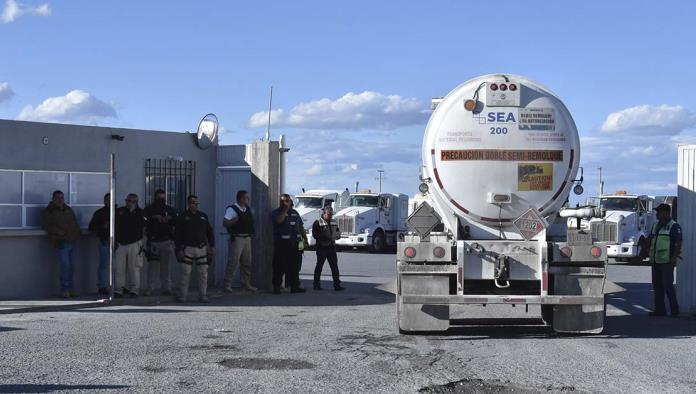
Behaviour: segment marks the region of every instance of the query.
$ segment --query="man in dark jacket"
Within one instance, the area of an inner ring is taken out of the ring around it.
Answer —
[[[115,235],[117,246],[115,252],[115,280],[114,297],[119,298],[128,293],[132,299],[137,297],[140,289],[140,271],[144,264],[145,254],[143,238],[146,221],[143,210],[138,205],[138,195],[131,193],[126,197],[126,206],[120,208],[116,211],[115,224]],[[126,283],[126,273],[129,279]]]
[[[165,191],[160,189],[155,192],[155,198],[153,204],[146,207],[144,213],[147,220],[148,256],[148,288],[145,295],[151,295],[157,287],[160,287],[163,295],[172,295],[171,288],[170,261],[174,254],[174,226],[177,214],[174,208],[166,204],[166,195]]]
[[[272,282],[274,290],[274,294],[280,294],[280,285],[284,274],[285,276],[286,285],[290,285],[292,293],[303,293],[307,290],[302,288],[299,277],[300,265],[300,253],[298,245],[301,238],[306,244],[306,236],[301,217],[297,211],[292,208],[292,200],[288,194],[282,194],[280,200],[280,207],[272,211],[271,215],[274,237],[273,262],[273,277]]]
[[[97,284],[99,294],[105,296],[109,294],[109,290],[108,273],[110,237],[110,194],[107,193],[104,197],[104,206],[96,211],[91,218],[89,225],[89,229],[92,233],[96,234],[99,240],[99,260]]]
[[[78,296],[73,287],[73,251],[75,243],[79,238],[80,234],[80,229],[73,211],[65,202],[63,191],[53,191],[52,200],[44,211],[42,218],[42,228],[47,232],[53,246],[58,250],[61,272],[60,278],[61,286],[61,295],[66,298]]]
[[[207,215],[198,209],[199,205],[198,196],[190,195],[187,199],[188,209],[178,217],[175,229],[175,239],[177,259],[181,262],[181,279],[180,294],[175,301],[180,302],[186,302],[189,289],[191,272],[195,265],[198,277],[199,302],[209,303],[207,295],[207,287],[209,260],[215,253],[215,242],[213,230]]]
[[[323,213],[321,217],[313,223],[312,234],[317,242],[316,253],[317,257],[317,261],[314,273],[314,290],[322,290],[320,283],[323,266],[327,259],[332,273],[334,289],[338,291],[344,290],[340,282],[335,241],[340,239],[340,231],[336,223],[333,219],[333,210],[330,205],[323,208]]]

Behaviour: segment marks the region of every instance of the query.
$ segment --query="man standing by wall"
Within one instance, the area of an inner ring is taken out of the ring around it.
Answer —
[[[170,259],[174,254],[174,226],[176,218],[176,211],[173,207],[166,205],[166,194],[164,190],[159,189],[155,191],[154,202],[145,208],[144,213],[147,220],[147,226],[146,230],[148,241],[148,288],[145,295],[149,295],[153,294],[156,288],[160,287],[163,295],[168,296],[173,295],[171,288]]]
[[[338,291],[346,290],[341,285],[337,260],[335,241],[340,238],[340,231],[336,223],[333,219],[333,210],[331,206],[325,206],[321,217],[313,223],[312,234],[317,241],[317,247],[316,251],[317,261],[314,273],[314,282],[313,286],[314,290],[322,290],[320,282],[324,263],[327,259],[332,273],[334,289]]]
[[[207,287],[209,260],[215,253],[215,242],[213,230],[207,215],[198,209],[199,205],[198,196],[190,195],[187,199],[188,209],[178,217],[175,228],[175,238],[177,258],[181,263],[181,269],[182,275],[181,279],[180,294],[176,302],[186,302],[190,283],[191,271],[195,265],[198,277],[199,302],[209,303],[207,295]]]
[[[271,218],[273,226],[274,240],[273,263],[273,280],[274,294],[280,294],[280,285],[284,274],[285,275],[286,285],[290,283],[291,293],[303,293],[307,291],[300,287],[299,272],[299,265],[300,259],[298,245],[299,240],[304,232],[299,230],[304,228],[301,218],[298,212],[291,207],[291,197],[287,194],[282,194],[280,200],[280,207],[274,210],[271,214]]]
[[[114,297],[120,298],[127,294],[132,298],[137,298],[140,288],[140,271],[144,265],[145,255],[143,238],[146,220],[143,211],[138,205],[138,195],[131,193],[126,197],[126,206],[117,208],[115,222],[115,236],[117,245],[115,252],[115,282]],[[126,283],[126,274],[128,279]]]
[[[96,211],[91,218],[89,225],[89,229],[92,233],[96,234],[99,240],[99,259],[97,283],[99,295],[105,296],[109,296],[109,287],[108,274],[110,235],[110,204],[111,196],[107,193],[104,197],[104,206]]]
[[[65,203],[63,191],[53,191],[52,200],[44,211],[42,218],[42,228],[47,232],[51,242],[58,252],[60,267],[61,296],[65,298],[74,297],[78,296],[73,287],[73,270],[74,266],[73,259],[73,251],[75,242],[79,239],[80,233],[80,229],[72,209]]]
[[[251,285],[251,280],[252,262],[251,239],[255,232],[253,221],[253,217],[249,203],[250,199],[249,194],[246,190],[238,190],[236,197],[236,203],[227,207],[223,221],[223,225],[227,230],[230,235],[228,258],[224,282],[224,291],[228,292],[232,292],[232,281],[236,270],[239,265],[240,268],[240,277],[242,289],[251,292],[256,292],[259,290]]]
[[[655,316],[666,316],[664,298],[666,294],[670,304],[671,317],[679,317],[679,309],[674,286],[674,270],[676,266],[677,260],[681,253],[682,239],[681,226],[671,219],[671,207],[666,204],[660,204],[656,209],[658,222],[653,226],[651,233],[641,254],[643,257],[648,254],[652,267],[652,282],[654,291],[655,309],[648,315]]]

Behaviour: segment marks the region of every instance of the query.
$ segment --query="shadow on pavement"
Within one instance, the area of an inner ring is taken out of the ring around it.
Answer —
[[[56,391],[73,390],[109,390],[126,389],[130,387],[126,385],[94,385],[92,384],[78,385],[46,384],[0,384],[0,393],[48,393]]]

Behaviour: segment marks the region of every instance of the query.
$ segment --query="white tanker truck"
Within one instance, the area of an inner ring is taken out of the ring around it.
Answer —
[[[400,235],[397,250],[397,303],[398,326],[402,333],[434,332],[448,330],[450,309],[452,305],[480,304],[541,305],[542,319],[558,333],[598,333],[603,330],[605,315],[604,291],[607,260],[606,246],[595,241],[589,232],[578,228],[569,228],[562,242],[547,234],[547,227],[559,217],[589,218],[601,216],[601,210],[591,207],[561,210],[573,185],[577,194],[582,193],[581,180],[576,180],[580,155],[579,136],[572,117],[561,100],[546,87],[521,76],[499,74],[478,77],[459,86],[442,99],[433,100],[434,109],[426,128],[422,147],[421,190],[428,198],[407,218],[408,231]]]

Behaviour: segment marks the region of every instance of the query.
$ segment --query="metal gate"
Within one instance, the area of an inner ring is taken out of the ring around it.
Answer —
[[[251,168],[247,166],[231,166],[229,167],[218,167],[216,174],[216,202],[214,228],[216,239],[217,251],[215,259],[214,274],[214,281],[217,286],[222,286],[228,255],[228,247],[229,237],[226,230],[222,224],[223,217],[227,206],[234,203],[236,198],[236,194],[238,190],[246,190],[251,193]],[[235,274],[235,286],[239,281],[238,274]]]

